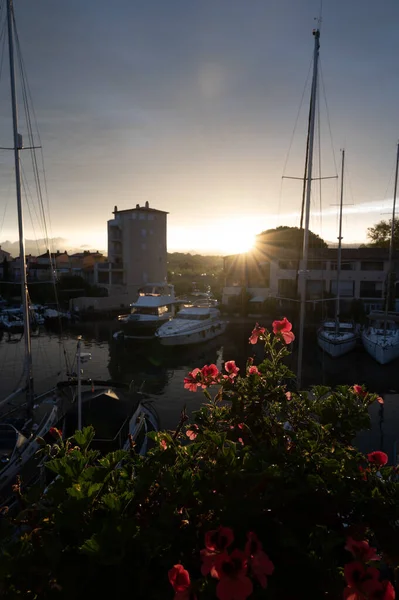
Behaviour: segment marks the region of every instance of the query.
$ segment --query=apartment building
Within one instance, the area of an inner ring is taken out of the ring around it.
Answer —
[[[223,303],[228,305],[230,297],[241,294],[244,288],[251,296],[254,303],[260,303],[270,297],[285,299],[297,299],[297,283],[298,275],[303,269],[302,261],[298,260],[298,253],[293,250],[279,247],[260,248],[248,253],[224,257],[225,286],[223,292]],[[388,250],[384,248],[343,248],[339,289],[340,297],[345,301],[362,300],[366,310],[382,307],[386,281],[389,267],[388,258]],[[324,297],[335,296],[337,292],[337,250],[333,248],[310,249],[306,280],[307,300],[318,300]],[[399,252],[394,254],[394,271],[399,274]]]
[[[167,213],[150,207],[148,201],[141,208],[138,203],[134,209],[118,210],[116,205],[113,213],[114,218],[108,221],[108,262],[95,265],[95,283],[107,288],[110,295],[127,293],[129,297],[134,297],[139,287],[148,282],[162,282],[166,280],[167,274]]]

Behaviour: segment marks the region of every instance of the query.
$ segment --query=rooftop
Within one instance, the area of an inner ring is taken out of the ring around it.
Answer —
[[[143,207],[138,204],[137,203],[135,208],[120,210],[119,211],[116,205],[115,205],[113,213],[116,217],[117,214],[124,213],[129,213],[137,211],[153,212],[165,214],[169,214],[168,212],[152,208],[149,207],[149,205],[148,200]]]

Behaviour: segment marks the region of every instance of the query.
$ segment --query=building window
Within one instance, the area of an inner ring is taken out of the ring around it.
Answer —
[[[314,260],[309,260],[308,263],[308,269],[311,270],[326,270],[326,261]]]
[[[279,268],[285,270],[297,270],[298,268],[298,261],[294,260],[280,260],[278,264]]]
[[[146,217],[145,213],[139,213],[139,220],[145,220],[146,218]]]
[[[142,229],[141,232],[142,237],[146,237],[147,233],[147,230],[146,229]]]
[[[383,282],[361,281],[360,284],[360,298],[382,298],[383,286]]]
[[[339,286],[340,297],[348,297],[353,298],[354,296],[354,282],[352,281],[340,281]],[[330,290],[332,294],[336,295],[337,291],[337,283],[335,280],[331,281],[331,285]]]
[[[295,280],[291,279],[278,279],[278,295],[287,298],[295,298],[297,295],[297,289]]]
[[[342,262],[341,265],[341,271],[354,270],[356,269],[356,264],[353,262]],[[331,262],[331,270],[337,270],[337,262]]]
[[[364,271],[383,271],[384,269],[384,265],[383,261],[362,261],[361,264],[361,270]]]
[[[317,299],[323,297],[324,283],[322,280],[307,280],[306,283],[306,295],[308,299]]]

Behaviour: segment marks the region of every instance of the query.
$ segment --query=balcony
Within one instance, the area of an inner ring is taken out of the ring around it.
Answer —
[[[119,227],[118,227],[113,226],[109,227],[109,240],[112,241],[117,241],[121,242],[122,240],[122,232],[119,228]]]

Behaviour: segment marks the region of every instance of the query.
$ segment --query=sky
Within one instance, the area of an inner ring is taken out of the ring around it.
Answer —
[[[399,35],[399,5],[396,0],[322,0],[280,0],[67,0],[14,0],[17,27],[43,150],[49,211],[49,236],[65,238],[71,246],[106,249],[106,221],[112,217],[113,208],[126,209],[149,202],[150,206],[168,212],[168,250],[226,254],[246,250],[255,234],[278,225],[299,225],[302,183],[282,176],[302,177],[310,87],[309,72],[313,50],[312,29],[322,11],[321,35],[320,122],[316,135],[315,176],[335,176],[340,169],[340,148],[346,149],[344,243],[365,242],[368,227],[388,216],[392,205],[394,161],[399,133]],[[327,240],[336,241],[339,180],[331,179],[313,184],[310,228]],[[17,231],[11,151],[0,151],[0,240],[17,240]],[[7,65],[5,61],[0,75],[0,147],[12,145]],[[25,201],[26,237],[44,237],[33,200]],[[30,175],[27,153],[23,155],[27,183]],[[25,124],[22,118],[20,132],[25,134]]]

